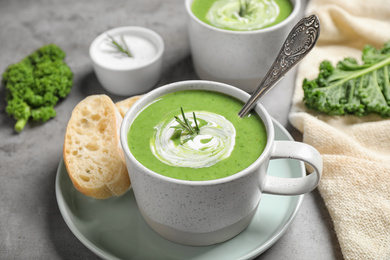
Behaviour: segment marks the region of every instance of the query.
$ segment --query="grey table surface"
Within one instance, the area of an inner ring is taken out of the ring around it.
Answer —
[[[186,29],[186,18],[183,1],[175,0],[125,0],[110,1],[100,0],[0,0],[0,72],[4,71],[8,65],[17,62],[37,48],[49,43],[57,43],[67,54],[66,61],[74,73],[74,85],[68,97],[56,106],[57,117],[44,124],[28,124],[21,134],[16,134],[13,129],[15,121],[5,114],[5,87],[0,85],[0,259],[98,259],[98,257],[79,241],[66,225],[59,211],[55,195],[55,178],[58,165],[62,157],[63,141],[67,122],[75,105],[86,96],[93,94],[108,94],[115,102],[124,98],[107,93],[100,85],[93,71],[88,52],[90,43],[99,34],[111,28],[130,25],[147,27],[156,31],[163,37],[166,46],[162,76],[156,87],[173,82],[198,78],[193,69]],[[271,259],[343,259],[331,219],[323,201],[317,190],[306,195],[301,208],[294,221],[283,236],[270,248],[257,258],[262,260]],[[261,101],[273,117],[277,120],[298,140],[302,138],[300,133],[289,124],[288,119],[293,89],[294,71],[290,73],[284,80]]]

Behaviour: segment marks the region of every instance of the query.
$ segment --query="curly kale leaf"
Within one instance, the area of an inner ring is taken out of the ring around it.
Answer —
[[[16,120],[15,131],[20,132],[29,120],[44,122],[56,116],[56,112],[53,108],[61,98],[65,98],[69,93],[73,84],[73,74],[71,70],[63,60],[66,53],[53,43],[40,48],[28,56],[18,63],[9,66],[3,74],[3,84],[5,85],[7,92],[6,98],[7,102],[6,112]]]
[[[304,102],[309,108],[331,115],[339,115],[352,114],[358,116],[362,116],[371,113],[376,113],[384,117],[390,117],[390,40],[381,49],[377,49],[369,45],[365,46],[362,53],[362,58],[363,64],[359,64],[355,59],[349,57],[339,61],[335,67],[328,61],[324,61],[320,64],[318,77],[312,80],[304,79],[302,87],[304,91]]]
[[[13,115],[16,120],[17,118],[17,121],[15,125],[15,131],[20,132],[25,126],[31,116],[31,108],[26,102],[21,99],[17,98],[13,98],[13,99],[8,100],[8,105],[7,103],[6,111],[9,115]]]

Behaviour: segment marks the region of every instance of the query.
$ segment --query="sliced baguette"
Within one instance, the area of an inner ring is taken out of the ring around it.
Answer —
[[[114,195],[120,195],[126,192],[130,186],[130,182],[120,142],[119,131],[120,125],[122,121],[122,117],[111,99],[105,95],[92,95],[81,101],[74,109],[67,126],[65,137],[63,153],[65,164],[69,175],[76,189],[82,193],[93,198],[102,199],[108,198]]]
[[[119,111],[122,117],[124,117],[129,108],[139,99],[143,96],[141,95],[137,96],[134,96],[121,101],[115,103],[115,105]]]

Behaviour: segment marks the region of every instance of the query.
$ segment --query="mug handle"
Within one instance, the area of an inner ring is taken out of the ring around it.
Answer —
[[[270,159],[281,159],[283,158],[300,160],[312,166],[314,170],[313,172],[306,176],[295,178],[284,178],[271,176],[267,175],[263,183],[262,189],[263,193],[279,195],[299,195],[307,193],[316,188],[320,180],[322,172],[323,164],[321,155],[315,148],[305,143],[292,141],[274,141],[274,145],[270,155]]]

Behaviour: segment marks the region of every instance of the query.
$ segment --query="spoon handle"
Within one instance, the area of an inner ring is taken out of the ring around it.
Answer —
[[[287,37],[276,59],[256,90],[237,115],[242,118],[255,106],[257,101],[282,79],[288,71],[300,62],[307,53],[309,53],[316,43],[320,33],[320,23],[318,18],[315,14],[311,16],[301,19],[293,28]]]

